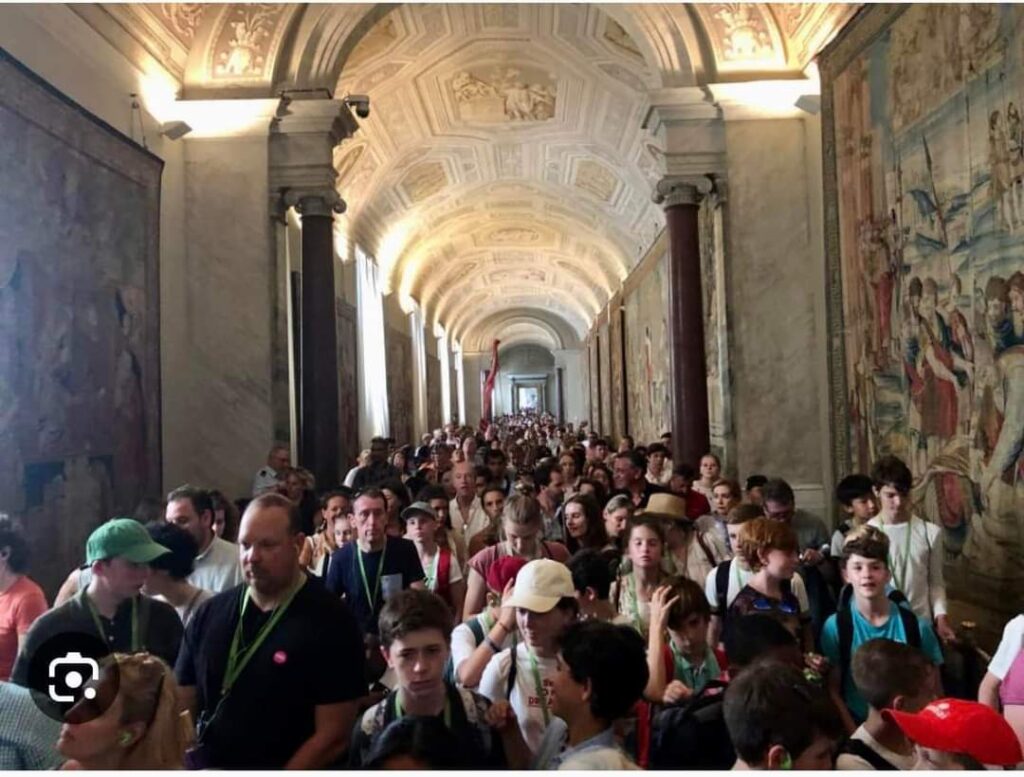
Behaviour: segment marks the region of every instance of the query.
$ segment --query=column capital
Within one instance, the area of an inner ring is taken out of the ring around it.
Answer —
[[[300,189],[286,189],[283,194],[282,200],[285,207],[295,207],[296,211],[303,217],[310,216],[329,216],[335,213],[340,214],[345,212],[347,206],[343,198],[332,188]]]
[[[714,179],[710,176],[704,175],[702,176],[669,176],[661,179],[656,185],[652,197],[652,201],[666,209],[681,205],[699,205],[702,199],[714,190]]]

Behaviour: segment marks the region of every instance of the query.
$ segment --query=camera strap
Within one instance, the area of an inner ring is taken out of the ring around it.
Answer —
[[[131,604],[131,644],[130,649],[132,653],[140,652],[141,648],[139,632],[138,605],[138,597],[133,597]],[[83,597],[101,639],[108,647],[111,645],[110,639],[107,634],[100,616],[87,592],[84,592]]]

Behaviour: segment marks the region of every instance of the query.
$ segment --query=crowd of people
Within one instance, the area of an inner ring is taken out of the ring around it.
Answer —
[[[291,466],[288,447],[275,444],[244,500],[187,484],[97,527],[52,604],[29,577],[30,549],[15,519],[0,516],[0,769],[328,768],[403,769],[948,769],[1018,766],[1024,759],[1024,614],[1011,620],[979,686],[952,682],[945,660],[963,639],[948,618],[942,529],[910,508],[911,471],[892,455],[840,481],[834,494],[845,520],[831,532],[820,517],[798,507],[792,487],[779,477],[748,474],[743,484],[724,475],[719,457],[710,452],[698,462],[673,462],[670,434],[642,446],[627,436],[615,445],[587,428],[524,412],[474,429],[450,425],[407,446],[376,437],[341,484],[316,484],[308,471]],[[54,707],[53,685],[71,634],[99,644],[98,670],[64,708]]]

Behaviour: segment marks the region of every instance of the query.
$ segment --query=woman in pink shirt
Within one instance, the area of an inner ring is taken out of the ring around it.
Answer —
[[[24,574],[28,560],[28,543],[9,518],[0,515],[0,680],[8,681],[20,645],[34,620],[49,608],[41,588]]]

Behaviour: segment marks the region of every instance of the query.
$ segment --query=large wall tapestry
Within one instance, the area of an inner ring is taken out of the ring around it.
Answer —
[[[336,298],[339,383],[339,452],[344,470],[355,465],[359,452],[359,435],[358,414],[359,408],[358,385],[358,368],[357,353],[358,345],[357,312],[355,307],[347,303],[342,298]]]
[[[725,247],[723,202],[718,193],[714,192],[703,199],[699,211],[699,218],[706,366],[711,449],[718,454],[726,471],[733,471],[735,462],[735,437],[733,433],[731,402],[732,395],[728,340],[728,329],[725,278]]]
[[[624,382],[624,346],[623,317],[621,305],[621,297],[616,296],[608,306],[611,381],[612,421],[611,433],[617,440],[627,433],[627,406]]]
[[[387,370],[388,410],[389,414],[390,436],[401,444],[405,444],[413,440],[412,430],[413,424],[413,381],[414,369],[412,357],[412,342],[409,336],[386,326]]]
[[[601,415],[599,432],[604,436],[611,436],[613,432],[612,412],[611,355],[609,327],[606,321],[599,326],[598,331]]]
[[[916,477],[912,498],[920,513],[945,528],[951,596],[984,619],[992,608],[1015,614],[1024,602],[1022,532],[1024,509],[1024,132],[1024,7],[961,4],[872,7],[858,16],[822,59],[827,232],[829,243],[831,368],[837,473],[867,469],[873,459],[889,451],[907,459]],[[1004,618],[996,612],[984,626],[998,627]]]
[[[635,287],[624,295],[626,354],[626,374],[630,433],[639,442],[649,443],[658,440],[661,434],[671,429],[670,373],[669,368],[667,256],[663,251],[651,268]]]
[[[144,495],[160,495],[161,480],[158,240],[161,161],[78,107],[0,50],[0,169],[4,177],[0,193],[0,509],[21,514],[35,554],[31,573],[52,594],[69,569],[81,562],[86,537],[97,524],[117,513],[130,513]]]

